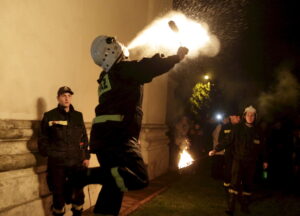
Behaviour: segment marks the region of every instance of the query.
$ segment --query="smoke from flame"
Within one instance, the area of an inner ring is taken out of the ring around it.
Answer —
[[[259,108],[261,115],[265,117],[268,121],[275,117],[282,113],[286,112],[290,112],[292,110],[297,110],[298,102],[300,98],[300,85],[297,80],[295,76],[290,72],[288,67],[282,67],[279,71],[277,77],[277,82],[275,86],[268,92],[264,92],[259,96],[258,101]]]
[[[189,57],[195,57],[201,54],[202,55],[215,56],[219,51],[220,45],[218,39],[213,35],[209,33],[209,30],[207,25],[188,18],[184,14],[177,12],[170,12],[163,17],[162,17],[155,20],[141,32],[129,43],[128,48],[131,54],[135,57],[149,57],[153,55],[158,52],[160,52],[166,55],[171,55],[176,54],[178,47],[183,46],[187,47],[189,50]],[[177,32],[172,31],[168,23],[171,21],[175,21],[179,31]]]

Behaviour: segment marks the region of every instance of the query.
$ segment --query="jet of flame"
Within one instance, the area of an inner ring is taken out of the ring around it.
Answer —
[[[178,47],[183,46],[187,47],[189,50],[189,57],[195,57],[200,54],[212,56],[216,55],[219,51],[220,44],[217,38],[213,35],[209,33],[208,25],[204,23],[200,23],[187,17],[183,14],[178,12],[170,12],[162,17],[155,20],[140,33],[129,43],[128,48],[132,54],[136,57],[144,56],[147,57],[151,56],[158,52],[162,52],[167,55],[172,55],[176,53]],[[175,32],[169,25],[170,21],[176,24],[176,28],[179,28]]]

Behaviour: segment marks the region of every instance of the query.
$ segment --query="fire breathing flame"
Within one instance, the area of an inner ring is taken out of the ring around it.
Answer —
[[[209,33],[208,25],[204,23],[200,23],[187,17],[183,14],[178,12],[171,12],[162,17],[155,20],[140,33],[129,43],[128,48],[133,55],[135,56],[139,55],[148,57],[153,55],[158,52],[161,52],[166,55],[172,55],[176,54],[178,47],[183,46],[187,47],[189,50],[189,57],[195,57],[201,54],[206,55],[213,56],[217,54],[219,50],[219,42],[217,38],[213,35]],[[170,21],[176,23],[177,30],[175,31],[169,25]]]

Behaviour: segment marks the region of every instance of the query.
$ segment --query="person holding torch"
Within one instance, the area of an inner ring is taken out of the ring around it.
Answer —
[[[96,117],[94,118],[90,136],[90,152],[95,153],[100,164],[100,167],[94,168],[89,168],[86,176],[82,176],[78,179],[81,185],[92,184],[98,183],[103,185],[93,212],[97,215],[118,215],[120,210],[124,191],[141,189],[147,186],[149,182],[146,168],[141,153],[140,146],[138,142],[142,121],[142,112],[143,84],[151,82],[153,78],[169,71],[187,55],[188,49],[184,47],[178,47],[177,54],[167,57],[163,57],[159,54],[155,54],[152,58],[144,58],[139,61],[128,61],[127,58],[129,54],[125,46],[118,41],[114,37],[106,36],[98,36],[93,42],[91,48],[91,55],[95,63],[103,69],[97,81],[99,85],[98,89],[99,103],[95,109]]]
[[[250,106],[245,108],[243,116],[243,122],[239,124],[233,126],[230,134],[223,139],[213,150],[209,152],[209,156],[213,156],[217,152],[229,147],[229,145],[232,150],[233,158],[231,174],[231,182],[229,191],[228,206],[228,210],[225,212],[230,215],[234,215],[235,207],[235,203],[238,195],[241,195],[241,199],[242,211],[249,214],[249,201],[253,187],[253,182],[256,164],[257,159],[259,154],[264,150],[264,145],[263,140],[255,124],[256,116],[256,109],[252,106]],[[263,165],[266,170],[268,165],[265,161]]]

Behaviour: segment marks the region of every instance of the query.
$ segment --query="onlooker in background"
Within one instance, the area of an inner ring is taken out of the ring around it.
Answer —
[[[215,153],[214,157],[212,159],[211,175],[214,179],[223,180],[224,180],[224,157],[225,149],[221,151]],[[213,145],[213,150],[219,143],[219,137],[223,126],[229,123],[229,118],[227,117],[220,122],[219,122],[215,128],[212,133]]]
[[[209,155],[212,156],[218,151],[222,150],[228,146],[232,146],[233,150],[233,159],[232,170],[231,183],[229,191],[228,206],[228,210],[225,212],[230,215],[234,215],[236,198],[240,193],[241,197],[242,212],[249,213],[249,201],[253,188],[253,182],[256,165],[256,161],[259,155],[264,149],[261,136],[258,129],[255,125],[256,115],[256,110],[253,106],[249,106],[244,110],[243,121],[244,122],[233,127],[231,133],[221,142],[215,147],[215,149],[209,152]],[[265,161],[263,165],[266,169],[268,165]]]
[[[225,150],[224,157],[224,184],[223,184],[226,190],[229,188],[231,180],[231,175],[233,156],[233,151],[232,146],[228,146]],[[221,141],[222,143],[224,139],[228,139],[227,138],[231,132],[233,127],[240,122],[240,116],[238,115],[238,111],[232,111],[229,115],[229,123],[227,124],[222,125],[221,131],[219,137],[219,144]]]
[[[74,176],[78,175],[83,169],[89,165],[89,160],[90,156],[88,150],[88,140],[84,123],[82,113],[75,111],[71,103],[73,92],[69,87],[65,86],[58,89],[57,96],[58,106],[55,108],[45,113],[41,123],[41,133],[39,134],[38,145],[40,153],[44,156],[48,156],[47,182],[50,190],[53,194],[53,200],[52,211],[54,216],[62,216],[65,212],[65,203],[72,203],[72,208],[73,216],[80,216],[83,209],[84,197],[83,188],[72,188],[69,180]]]

